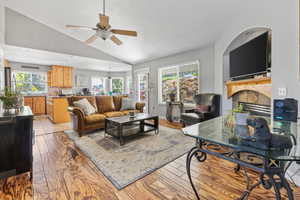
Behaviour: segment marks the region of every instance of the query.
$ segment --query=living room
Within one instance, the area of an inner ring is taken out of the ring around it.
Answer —
[[[41,2],[32,0],[22,2],[15,0],[1,0],[0,5],[0,97],[1,101],[0,116],[0,163],[6,163],[0,165],[0,199],[210,199],[300,199],[300,176],[298,136],[298,108],[300,79],[299,50],[299,2],[295,0],[285,1],[258,0],[243,2],[237,0],[176,2],[169,0],[161,2],[101,0],[84,1],[80,0],[52,1]],[[268,140],[259,138],[259,134],[267,134]],[[15,100],[14,104],[9,104],[11,99]]]

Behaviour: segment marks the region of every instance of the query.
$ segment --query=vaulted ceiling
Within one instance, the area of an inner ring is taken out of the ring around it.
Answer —
[[[232,20],[240,15],[246,8],[245,1],[237,0],[190,0],[186,1],[172,0],[106,0],[106,14],[110,16],[110,23],[114,28],[123,29],[135,30],[139,33],[137,38],[124,36],[118,36],[123,42],[123,46],[116,46],[110,41],[105,41],[98,39],[92,46],[102,51],[129,63],[138,63],[193,49],[199,48],[213,43],[220,35]],[[102,0],[50,0],[52,1],[30,0],[23,1],[17,0],[4,0],[6,6],[23,14],[56,30],[83,41],[92,35],[94,31],[84,30],[67,30],[64,26],[68,24],[94,26],[98,21],[98,14],[102,9]]]

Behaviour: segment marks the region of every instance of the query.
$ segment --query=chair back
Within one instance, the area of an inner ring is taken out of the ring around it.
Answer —
[[[219,94],[209,93],[201,93],[203,94],[198,94],[194,96],[194,100],[197,106],[198,105],[206,105],[210,107],[210,112],[211,112],[213,116],[211,117],[218,117],[220,114],[220,96]]]

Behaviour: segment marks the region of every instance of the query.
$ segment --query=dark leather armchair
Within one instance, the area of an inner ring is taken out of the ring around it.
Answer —
[[[197,123],[211,119],[220,116],[220,95],[211,93],[205,93],[201,94],[195,95],[194,99],[196,106],[196,108],[190,110],[186,110],[185,113],[181,113],[181,122],[186,126],[192,125]]]

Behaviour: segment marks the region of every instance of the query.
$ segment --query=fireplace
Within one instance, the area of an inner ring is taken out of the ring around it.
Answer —
[[[267,77],[261,77],[263,78],[245,80],[237,81],[231,81],[227,82],[227,90],[228,98],[232,98],[232,108],[236,107],[240,104],[242,104],[245,110],[255,115],[270,116],[271,112],[271,79]]]
[[[257,91],[244,90],[239,92],[238,92],[233,95],[232,97],[233,107],[235,107],[237,106],[239,102],[251,103],[253,104],[264,105],[271,106],[271,98]]]

